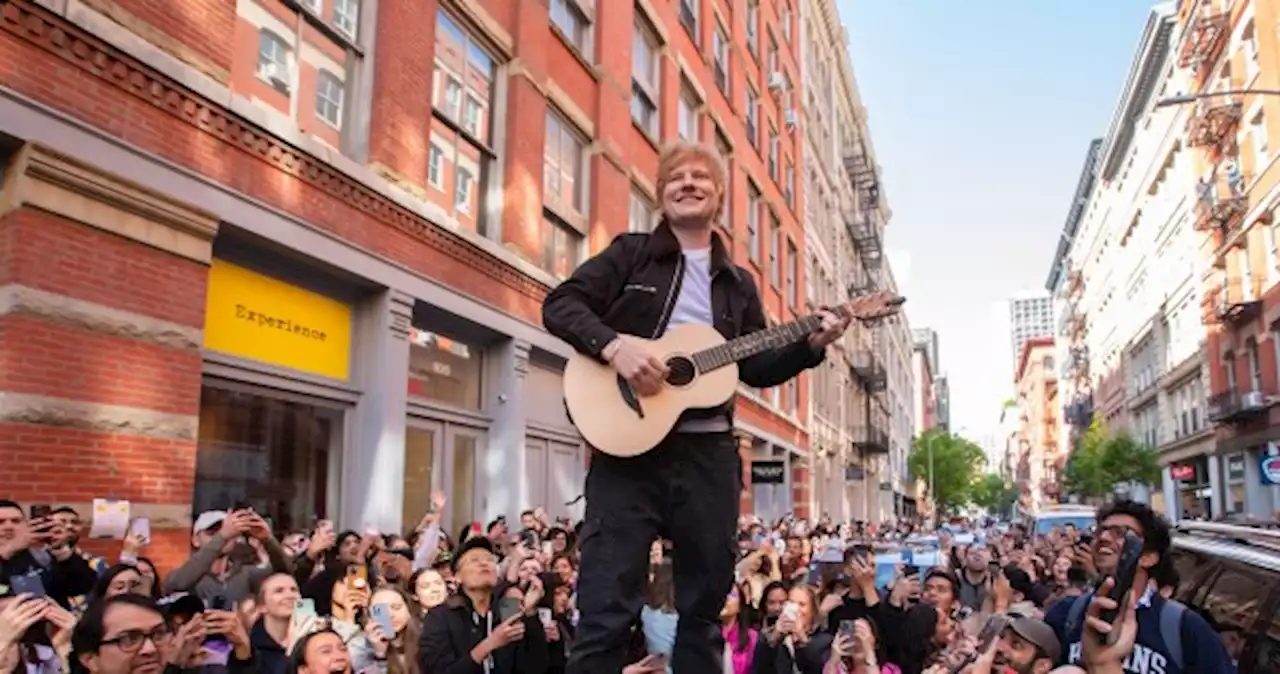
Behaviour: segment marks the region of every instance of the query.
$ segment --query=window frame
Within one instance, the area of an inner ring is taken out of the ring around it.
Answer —
[[[759,58],[760,14],[759,0],[747,0],[747,8],[746,15],[744,19],[746,30],[746,34],[748,51],[757,62]]]
[[[590,63],[596,63],[595,47],[596,18],[594,0],[549,0],[549,24],[571,48]],[[564,16],[580,21],[581,25],[577,26],[580,36],[570,34],[571,27],[562,26],[557,20],[557,8],[563,8]]]
[[[336,130],[341,131],[344,119],[345,93],[345,83],[334,74],[323,68],[317,70],[316,103],[316,117]],[[326,103],[332,106],[335,112],[336,119],[330,119],[324,115],[322,103]],[[337,89],[338,99],[334,100],[325,94],[324,87],[326,83]]]
[[[762,190],[756,185],[755,180],[748,176],[747,207],[748,249],[748,259],[759,268],[762,253],[761,246],[760,215],[763,198]]]
[[[590,195],[590,161],[588,151],[591,141],[565,114],[553,105],[547,105],[544,125],[544,150],[543,203],[545,208],[553,210],[560,219],[565,221],[581,234],[589,217]],[[565,174],[563,151],[566,141],[574,143],[576,155],[573,159],[576,164],[572,178],[574,191],[570,198],[573,203],[565,204],[562,198],[563,186],[555,191],[555,199],[551,198],[546,172],[553,162],[550,155],[552,127],[554,123],[556,134],[556,154],[554,163],[559,173],[556,184],[560,186]]]
[[[731,99],[731,84],[732,34],[717,15],[713,39],[713,61],[712,65],[713,77],[718,88],[727,99]]]
[[[360,21],[361,0],[334,0],[334,14],[332,23],[335,30],[353,41],[357,41]],[[338,7],[347,7],[352,8],[351,14],[341,11]],[[350,28],[344,27],[344,21],[350,21]]]
[[[677,106],[677,136],[691,143],[698,143],[701,139],[701,120],[704,103],[687,76],[682,75]],[[686,123],[688,124],[691,135],[686,135]]]
[[[678,0],[676,9],[678,22],[684,29],[696,47],[701,47],[700,36],[701,0]]]
[[[783,236],[781,221],[772,208],[768,208],[769,234],[770,239],[768,255],[769,261],[769,274],[770,284],[773,288],[781,290],[781,256],[784,234]]]
[[[663,42],[651,19],[641,11],[637,11],[632,30],[633,52],[631,67],[631,81],[632,89],[630,114],[633,124],[654,139],[658,138],[661,132],[661,86],[662,82],[661,53]],[[642,41],[649,53],[648,73],[654,81],[647,81],[638,76],[637,67],[636,47]],[[637,101],[647,109],[649,119],[647,125],[644,120],[637,119],[636,110]]]
[[[629,196],[629,207],[628,230],[633,233],[649,233],[655,228],[657,208],[652,199],[636,186],[632,184]],[[637,208],[642,209],[645,222],[638,225],[635,219]]]
[[[270,29],[265,27],[258,30],[258,53],[255,71],[255,76],[274,90],[287,96],[292,94],[293,88],[292,66],[290,62],[293,58],[293,46],[282,36]],[[267,64],[276,66],[284,70],[285,78],[283,83],[279,83],[268,76],[264,69]],[[277,60],[274,55],[265,53],[264,46],[278,47],[281,52]]]

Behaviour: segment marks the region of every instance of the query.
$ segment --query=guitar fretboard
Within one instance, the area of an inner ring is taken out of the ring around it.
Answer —
[[[821,327],[821,316],[814,314],[798,320],[771,328],[757,331],[724,343],[692,354],[691,359],[699,372],[708,372],[745,359],[769,350],[788,346],[806,338]]]

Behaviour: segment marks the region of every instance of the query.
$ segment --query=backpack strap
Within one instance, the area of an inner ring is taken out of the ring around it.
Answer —
[[[1083,617],[1087,608],[1088,603],[1093,595],[1086,593],[1077,596],[1072,600],[1064,627],[1064,633],[1062,636],[1065,641],[1078,634],[1083,638]]]
[[[1177,601],[1167,600],[1161,607],[1159,619],[1161,636],[1170,657],[1178,671],[1183,671],[1182,631],[1181,627],[1186,607]]]

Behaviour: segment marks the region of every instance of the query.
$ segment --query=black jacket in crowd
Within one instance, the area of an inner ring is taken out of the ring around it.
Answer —
[[[47,596],[64,607],[69,607],[69,598],[90,594],[99,578],[83,556],[74,552],[66,561],[59,561],[46,551],[33,552],[29,550],[21,550],[8,560],[0,559],[0,584],[14,586],[14,577],[25,576],[34,576],[39,578]]]
[[[601,350],[621,333],[648,339],[658,338],[665,331],[679,293],[685,264],[680,244],[665,220],[650,234],[631,233],[617,236],[608,248],[582,263],[567,280],[554,289],[543,302],[543,323],[547,330],[585,355],[601,359]],[[734,264],[718,234],[713,234],[711,250],[713,327],[728,340],[766,328],[766,321],[758,291],[750,271]],[[793,345],[760,353],[739,363],[739,379],[751,388],[775,387],[822,362],[826,350],[815,350],[804,340]],[[732,401],[716,413],[731,413]]]
[[[462,593],[451,595],[442,605],[428,611],[424,618],[417,657],[420,669],[431,674],[485,674],[483,664],[474,662],[469,654],[489,633],[487,620],[477,615],[469,598]],[[545,674],[548,668],[549,652],[545,631],[538,617],[534,615],[525,617],[525,633],[521,641],[499,649],[492,654],[494,666],[489,674]],[[494,615],[493,620],[496,628],[498,618]]]

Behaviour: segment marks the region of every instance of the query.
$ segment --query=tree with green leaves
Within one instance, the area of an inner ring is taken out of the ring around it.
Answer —
[[[930,481],[930,454],[932,450],[932,466],[934,473],[934,492],[931,496],[940,514],[952,512],[970,502],[975,479],[985,466],[985,454],[979,446],[964,438],[940,429],[929,429],[914,440],[908,459],[908,467],[912,475],[924,481],[926,488]]]
[[[976,479],[971,490],[971,498],[973,503],[993,515],[1006,517],[1011,515],[1013,505],[1019,500],[1020,492],[1007,484],[1002,476],[994,473],[986,473]]]
[[[1063,481],[1065,490],[1086,499],[1098,499],[1113,493],[1118,484],[1132,483],[1151,485],[1159,482],[1161,470],[1158,451],[1140,442],[1126,432],[1113,435],[1096,419],[1082,438],[1081,437],[1064,470]]]

